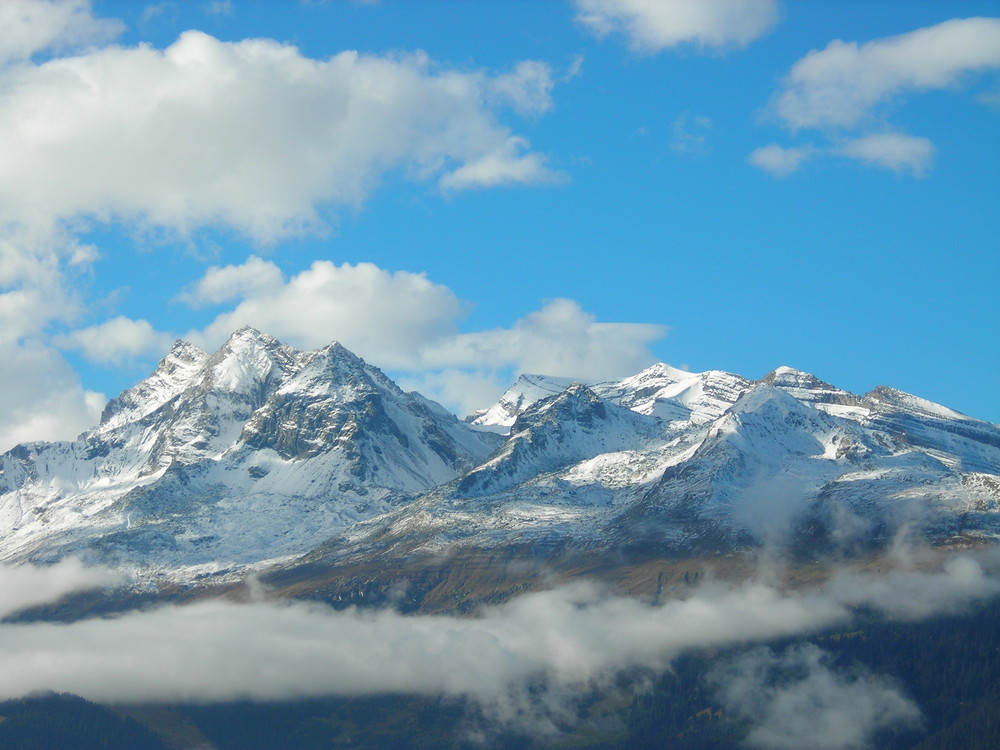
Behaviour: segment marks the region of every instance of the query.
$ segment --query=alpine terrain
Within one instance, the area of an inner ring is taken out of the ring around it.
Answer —
[[[418,393],[405,393],[385,375],[336,343],[317,351],[300,352],[255,329],[243,328],[212,355],[179,340],[150,376],[109,402],[99,424],[72,442],[21,444],[0,457],[0,561],[50,562],[70,556],[130,570],[139,580],[224,581],[263,569],[291,584],[337,566],[447,558],[475,549],[479,560],[576,554],[674,557],[722,555],[776,543],[800,555],[851,554],[887,544],[900,533],[918,533],[938,542],[993,538],[1000,534],[1000,428],[883,385],[862,396],[843,391],[805,372],[782,366],[757,380],[717,371],[690,373],[660,363],[622,381],[589,383],[525,374],[492,406],[461,421]]]

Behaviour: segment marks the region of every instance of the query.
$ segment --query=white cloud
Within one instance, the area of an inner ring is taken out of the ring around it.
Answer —
[[[45,341],[44,331],[51,322],[70,320],[78,311],[78,304],[52,278],[51,257],[41,252],[36,267],[30,268],[31,255],[26,258],[3,252],[0,269],[19,279],[28,276],[32,284],[0,293],[0,342],[4,355],[0,360],[0,452],[24,441],[71,439],[96,422],[104,403],[104,395],[85,391],[67,362]]]
[[[323,207],[358,206],[385,175],[393,172],[453,189],[508,183],[535,183],[554,179],[542,156],[528,150],[527,142],[501,123],[485,102],[506,103],[535,114],[550,107],[548,66],[537,62],[520,63],[513,72],[499,77],[441,69],[424,54],[380,56],[343,52],[327,60],[309,59],[292,46],[264,39],[227,43],[197,31],[188,31],[167,49],[113,47],[4,71],[0,83],[0,138],[7,145],[0,156],[0,203],[7,218],[31,215],[51,221],[81,216],[124,221],[186,233],[208,225],[227,225],[263,243],[322,224]]]
[[[40,440],[48,441],[74,439],[79,433],[96,424],[106,400],[103,394],[83,390],[76,374],[56,350],[34,339],[6,348],[0,363],[0,451],[5,451],[18,443]]]
[[[778,13],[776,0],[572,0],[577,9],[576,20],[599,37],[620,33],[627,37],[632,48],[641,52],[652,53],[687,43],[706,48],[742,47],[767,33],[777,21]]]
[[[431,399],[446,406],[459,416],[466,416],[495,402],[499,396],[509,387],[514,378],[514,372],[508,368],[502,368],[495,370],[464,370],[456,368],[445,369],[417,374],[405,373],[397,379],[398,385],[406,391],[414,390]]]
[[[647,324],[598,322],[594,316],[584,311],[577,302],[565,298],[548,301],[541,310],[530,313],[514,323],[511,328],[461,334],[429,347],[424,351],[423,360],[430,367],[469,366],[487,368],[513,366],[519,371],[594,380],[633,374],[654,361],[647,346],[666,335],[666,326]]]
[[[855,127],[873,114],[875,108],[906,92],[949,88],[959,83],[964,74],[1000,67],[1000,18],[970,18],[952,20],[896,36],[878,39],[863,44],[834,40],[825,49],[811,52],[793,65],[781,91],[772,104],[774,113],[791,128]]]
[[[746,741],[749,746],[769,750],[795,750],[806,747],[816,750],[856,750],[870,746],[874,735],[880,730],[906,728],[920,724],[921,713],[917,705],[889,682],[862,671],[839,672],[830,667],[828,655],[813,644],[792,647],[779,655],[766,648],[753,650],[738,657],[713,675],[719,686],[718,693],[727,711],[749,720],[753,724]]]
[[[447,190],[459,190],[475,188],[486,188],[525,182],[545,182],[553,183],[563,181],[562,175],[550,172],[545,166],[545,159],[540,154],[522,152],[529,144],[522,138],[512,136],[504,147],[466,163],[443,176],[440,181],[440,186]]]
[[[489,89],[500,102],[509,102],[520,114],[541,114],[552,108],[551,92],[554,86],[551,69],[546,63],[538,61],[521,61],[511,73],[498,75],[489,82]]]
[[[119,21],[93,18],[89,0],[7,0],[0,4],[0,65],[13,61],[26,60],[36,53],[48,50],[63,51],[77,47],[105,42],[117,37],[125,28]]]
[[[59,625],[45,623],[0,626],[0,659],[5,667],[0,676],[0,698],[15,697],[36,690],[68,691],[95,700],[180,700],[269,699],[328,694],[361,695],[388,692],[467,695],[490,703],[503,700],[514,687],[539,677],[559,686],[581,686],[630,665],[663,670],[678,651],[696,645],[723,644],[743,639],[795,633],[844,616],[839,607],[800,601],[760,587],[708,590],[655,608],[637,600],[608,596],[585,583],[549,591],[524,595],[477,618],[405,616],[392,611],[335,611],[323,606],[301,603],[259,603],[242,605],[213,601]]]
[[[195,308],[218,304],[256,295],[280,288],[284,281],[282,271],[273,263],[252,255],[244,263],[237,265],[210,267],[193,288],[178,295],[178,299]]]
[[[751,582],[736,587],[709,582],[659,606],[613,595],[585,582],[525,595],[473,617],[405,616],[390,610],[335,610],[314,603],[262,602],[239,604],[215,600],[61,624],[37,623],[0,625],[0,698],[17,697],[36,690],[67,691],[100,701],[272,699],[319,695],[360,695],[391,692],[472,696],[491,706],[497,715],[512,715],[511,699],[528,681],[573,692],[633,666],[662,671],[684,649],[721,646],[796,635],[850,622],[860,587],[878,596],[878,575],[861,573],[847,592],[833,589],[792,590]],[[915,708],[883,681],[829,672],[820,652],[806,648],[777,659],[768,653],[728,670],[755,692],[740,691],[735,679],[727,680],[729,704],[755,719],[758,747],[861,747],[874,729],[913,717]],[[0,570],[0,606],[12,610],[101,582],[106,573],[90,574],[71,563],[59,569]],[[940,574],[909,572],[908,597],[930,595],[926,615],[969,601],[967,581],[981,579],[967,558]],[[800,741],[807,716],[824,744]],[[795,690],[767,678],[776,668],[795,678]],[[781,736],[800,738],[798,745],[781,745]],[[838,729],[837,714],[854,722]],[[950,596],[948,583],[959,583],[959,592]]]
[[[755,149],[749,156],[750,163],[776,177],[785,177],[797,171],[805,161],[818,157],[834,155],[861,161],[867,164],[884,168],[900,173],[908,173],[915,177],[923,177],[931,165],[935,149],[929,139],[896,132],[872,134],[848,140],[836,146],[817,148],[812,143],[796,147],[785,147],[774,143]]]
[[[929,167],[934,154],[933,144],[928,138],[910,136],[902,133],[880,133],[866,136],[848,141],[838,151],[841,155],[898,172],[908,172],[917,177],[923,176]]]
[[[824,49],[812,51],[794,64],[770,104],[769,113],[793,132],[805,128],[823,130],[835,140],[832,146],[804,153],[799,149],[785,149],[775,144],[754,151],[750,161],[778,176],[790,173],[810,154],[846,157],[916,177],[926,174],[935,150],[929,139],[892,131],[884,132],[890,105],[906,95],[934,90],[956,89],[976,73],[1000,68],[1000,18],[955,19],[892,37],[881,38],[864,43],[832,41]]]
[[[776,177],[785,177],[797,171],[803,162],[815,154],[816,150],[811,145],[796,147],[783,147],[774,143],[755,149],[749,156],[750,163]]]
[[[907,568],[891,571],[882,576],[869,576],[842,572],[832,578],[827,587],[829,595],[849,606],[864,606],[872,608],[895,619],[918,620],[932,615],[959,611],[975,600],[997,595],[1000,591],[1000,582],[986,572],[978,562],[970,557],[960,556],[947,560],[940,571],[923,572]]]
[[[220,314],[202,333],[194,332],[188,335],[194,342],[211,349],[222,343],[232,331],[244,325],[252,325],[296,346],[309,349],[319,348],[335,340],[377,365],[388,367],[408,367],[420,361],[420,349],[427,343],[454,334],[456,320],[463,314],[463,305],[449,289],[428,280],[423,274],[385,271],[369,263],[335,265],[328,261],[316,261],[307,269],[285,281],[277,267],[267,261],[251,258],[244,265],[212,268],[190,294],[195,301],[232,299],[238,293],[241,300],[234,310]]]
[[[133,320],[120,315],[103,323],[74,331],[54,338],[53,343],[65,349],[75,349],[81,351],[87,359],[95,363],[117,365],[146,356],[162,356],[169,347],[173,339],[169,334],[156,331],[147,320]]]
[[[582,381],[592,382],[634,374],[655,361],[649,347],[655,341],[664,337],[669,329],[663,325],[630,323],[602,323],[572,300],[556,299],[547,302],[540,310],[529,313],[507,328],[459,334],[428,343],[421,352],[422,375],[405,379],[409,386],[424,390],[459,415],[466,415],[495,401],[518,374],[533,373],[576,378]]]
[[[125,582],[122,575],[109,569],[84,566],[77,558],[67,558],[47,567],[39,567],[28,564],[15,567],[0,567],[0,617],[4,617],[31,607],[54,602],[69,594],[114,586]]]
[[[190,30],[163,51],[147,46],[90,48],[119,32],[121,23],[93,19],[87,1],[0,3],[0,228],[0,317],[8,324],[0,333],[13,349],[0,372],[0,446],[19,439],[68,439],[90,424],[100,395],[85,392],[51,342],[49,324],[73,324],[82,310],[71,276],[97,258],[97,249],[80,242],[73,233],[99,222],[123,222],[135,229],[184,236],[207,227],[227,227],[263,244],[299,232],[327,228],[329,211],[358,207],[387,175],[397,175],[450,190],[559,179],[537,152],[498,119],[502,108],[537,116],[551,108],[552,81],[548,65],[535,61],[522,62],[503,75],[448,70],[421,54],[364,55],[347,51],[324,60],[306,58],[293,46],[263,39],[228,43]],[[257,324],[300,344],[328,344],[330,331],[346,328],[345,344],[361,344],[354,331],[377,332],[369,354],[390,363],[414,358],[408,335],[420,342],[451,330],[461,307],[450,292],[414,275],[378,275],[358,266],[330,280],[318,266],[289,288],[318,300],[324,285],[348,295],[343,305],[324,296],[317,336],[290,320],[292,314],[316,314],[281,293],[282,276],[274,266],[254,257],[240,269],[217,269],[183,298],[202,305],[244,300],[229,318],[257,317]],[[146,322],[119,318],[61,336],[59,344],[81,350],[92,360],[113,363],[152,352],[167,340]],[[39,61],[29,59],[34,52],[84,49],[82,53]],[[347,323],[343,310],[370,316],[367,327]],[[287,311],[266,311],[260,306],[270,301],[289,302]],[[382,292],[399,295],[402,304],[380,306]],[[147,13],[168,12],[173,5],[147,6]],[[45,302],[23,313],[31,299]]]

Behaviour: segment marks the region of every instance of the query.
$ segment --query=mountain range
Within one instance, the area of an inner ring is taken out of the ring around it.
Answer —
[[[138,580],[218,581],[254,570],[301,570],[330,561],[446,556],[461,550],[523,550],[542,556],[556,549],[659,556],[723,555],[774,544],[802,555],[847,554],[888,543],[905,532],[952,543],[1000,535],[1000,427],[886,386],[858,396],[797,370],[782,366],[757,381],[719,371],[693,373],[658,364],[624,380],[593,383],[523,374],[497,403],[462,420],[417,393],[405,393],[387,376],[335,342],[318,351],[299,351],[249,327],[238,330],[214,355],[179,340],[151,375],[109,402],[99,424],[71,442],[20,444],[0,457],[0,562],[51,562],[69,555],[130,570]]]

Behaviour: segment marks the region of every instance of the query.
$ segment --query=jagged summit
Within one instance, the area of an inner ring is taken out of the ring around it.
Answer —
[[[259,330],[244,326],[212,353],[178,340],[150,375],[109,402],[100,423],[75,442],[22,444],[0,458],[0,560],[45,560],[74,555],[180,580],[289,560],[315,550],[362,560],[369,549],[432,550],[453,545],[571,544],[586,548],[640,547],[661,550],[729,550],[756,542],[754,520],[795,508],[785,527],[802,522],[814,539],[836,546],[860,533],[887,540],[898,520],[919,518],[933,538],[970,535],[1000,536],[1000,428],[891,388],[880,387],[860,398],[801,370],[780,366],[757,381],[717,370],[690,372],[659,363],[625,379],[595,383],[523,374],[495,405],[462,422],[418,393],[404,393],[386,374],[335,342],[315,351],[300,351]],[[773,491],[786,494],[792,485],[799,499],[769,507]]]
[[[40,444],[35,452],[15,451],[0,457],[0,516],[11,520],[6,544],[0,543],[0,557],[42,549],[88,549],[88,539],[112,533],[122,538],[114,553],[142,557],[158,549],[173,550],[174,559],[203,563],[251,562],[295,551],[301,553],[349,523],[384,509],[396,495],[423,491],[447,481],[480,462],[496,447],[498,437],[473,430],[417,394],[405,394],[380,371],[335,342],[317,351],[299,351],[252,327],[243,327],[211,355],[186,342],[177,342],[152,374],[108,403],[101,423],[73,443]]]

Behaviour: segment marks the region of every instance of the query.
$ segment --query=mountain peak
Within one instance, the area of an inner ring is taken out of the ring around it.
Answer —
[[[243,346],[270,348],[280,346],[292,349],[273,336],[263,332],[251,326],[243,326],[232,333],[228,339],[220,350],[221,351],[228,349],[239,348]]]
[[[176,339],[166,357],[172,357],[190,359],[207,358],[209,354],[199,347],[183,339]]]
[[[845,406],[857,406],[860,400],[854,395],[828,383],[807,372],[786,366],[780,366],[770,372],[761,379],[761,383],[781,389],[799,401],[811,403],[830,404]]]
[[[258,329],[249,325],[243,325],[231,334],[230,339],[237,338],[259,338],[265,335]]]

